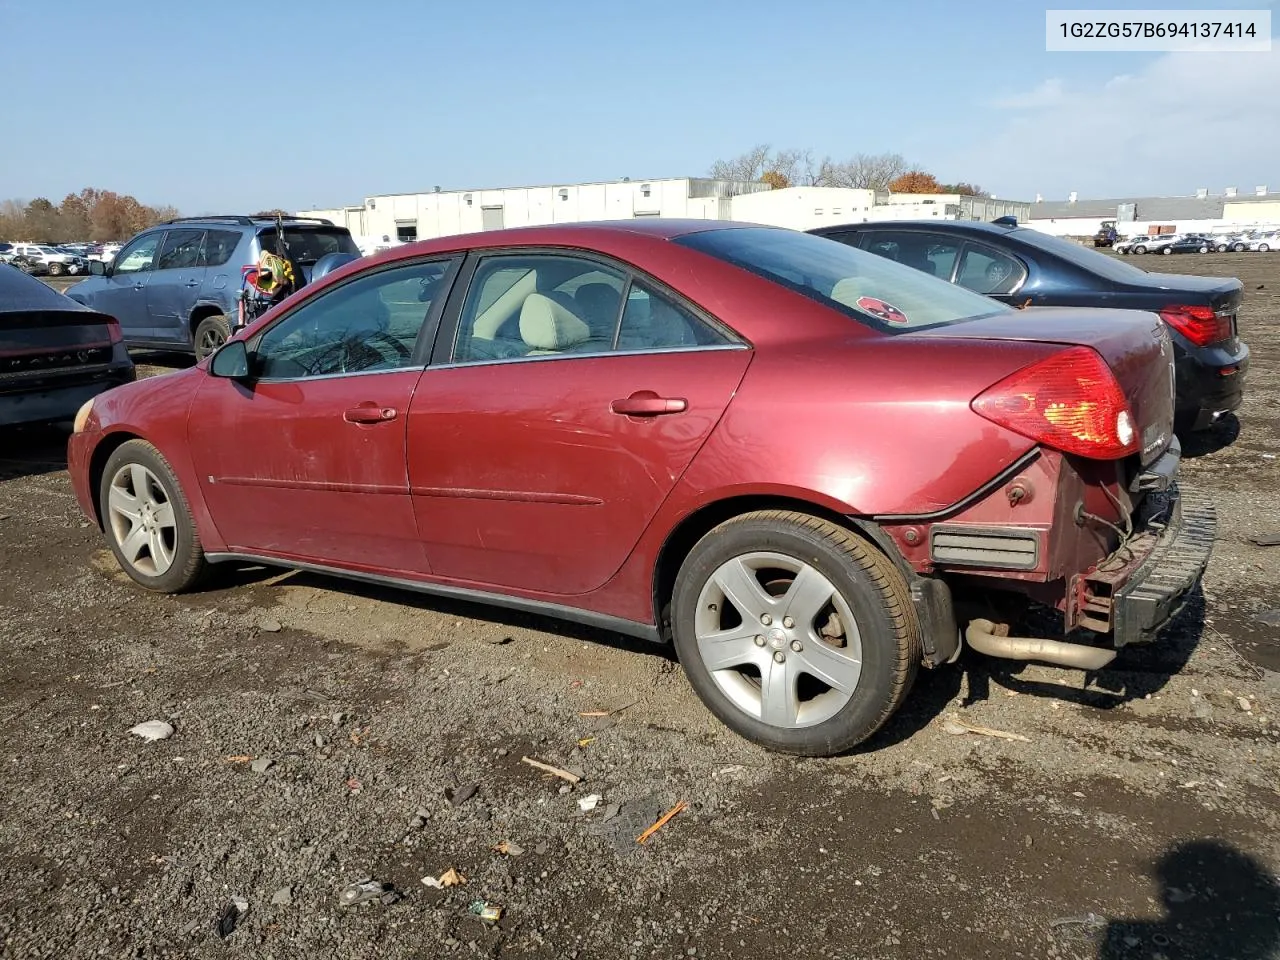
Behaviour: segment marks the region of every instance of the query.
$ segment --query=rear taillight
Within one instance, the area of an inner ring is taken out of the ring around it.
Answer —
[[[123,339],[121,326],[117,320],[113,319],[109,319],[107,323],[108,338],[112,345],[120,343]]]
[[[1170,305],[1160,310],[1160,316],[1173,328],[1197,346],[1205,346],[1229,339],[1231,335],[1231,321],[1229,315],[1220,315],[1210,307],[1201,305]]]
[[[1136,426],[1125,395],[1111,370],[1099,354],[1087,347],[1077,346],[1025,367],[994,385],[972,400],[971,408],[982,417],[1052,448],[1095,459],[1119,459],[1139,450]]]

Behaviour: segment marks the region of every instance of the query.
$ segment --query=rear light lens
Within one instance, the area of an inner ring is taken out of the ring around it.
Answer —
[[[970,405],[975,412],[989,420],[1054,449],[1094,459],[1119,459],[1138,451],[1137,427],[1122,388],[1103,358],[1089,347],[1077,346],[1023,368],[981,393]]]
[[[123,339],[121,326],[117,320],[113,319],[109,319],[107,325],[108,337],[111,344],[119,344]]]
[[[1231,323],[1230,316],[1220,315],[1210,307],[1201,305],[1172,305],[1161,309],[1160,315],[1168,324],[1197,346],[1205,346],[1230,339],[1231,334]]]

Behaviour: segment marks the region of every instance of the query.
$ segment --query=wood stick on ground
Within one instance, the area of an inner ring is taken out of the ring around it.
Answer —
[[[545,772],[561,778],[573,784],[577,784],[581,782],[582,778],[568,771],[539,761],[522,755],[522,762]]]
[[[683,799],[670,810],[664,814],[651,826],[644,831],[637,839],[637,843],[642,845],[646,843],[654,834],[679,813],[686,809],[687,804]]]
[[[1023,735],[971,724],[952,714],[947,719],[944,723],[944,729],[951,733],[964,732],[1014,741],[1027,743],[1031,742],[1030,738]],[[953,729],[948,729],[949,725]]]

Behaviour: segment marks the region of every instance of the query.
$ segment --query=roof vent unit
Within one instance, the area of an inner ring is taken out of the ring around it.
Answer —
[[[1225,187],[1224,196],[1227,198],[1235,198],[1237,195],[1237,188],[1233,186]]]
[[[1208,195],[1208,188],[1198,188],[1196,191],[1196,198],[1202,200],[1207,199]]]
[[[1255,195],[1261,197],[1265,197],[1268,193],[1268,187],[1265,185],[1259,185],[1255,187]]]
[[[1078,193],[1073,191],[1069,195],[1068,202],[1072,204],[1077,203]]]

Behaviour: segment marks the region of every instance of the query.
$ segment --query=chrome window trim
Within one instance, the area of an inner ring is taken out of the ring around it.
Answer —
[[[748,344],[735,343],[733,344],[702,345],[667,348],[653,348],[633,350],[604,350],[596,352],[541,354],[518,357],[455,361],[430,365],[429,370],[464,367],[502,365],[518,363],[580,359],[594,359],[614,357],[641,356],[701,352],[717,352],[735,350],[751,350]]]

